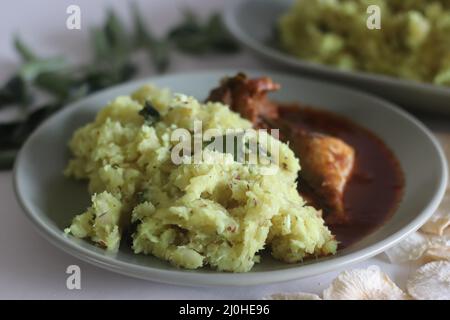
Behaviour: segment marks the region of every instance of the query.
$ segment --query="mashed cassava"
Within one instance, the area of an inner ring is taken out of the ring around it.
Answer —
[[[132,232],[132,248],[135,253],[150,254],[166,260],[179,267],[194,269],[207,265],[221,271],[248,272],[259,259],[258,253],[267,246],[275,258],[290,263],[301,261],[306,257],[332,254],[336,252],[337,243],[325,225],[319,211],[307,205],[297,192],[296,179],[300,169],[299,162],[289,147],[268,135],[279,148],[279,154],[276,174],[264,175],[259,172],[265,165],[259,163],[251,165],[238,161],[231,154],[205,148],[204,159],[226,159],[227,161],[204,161],[194,164],[185,163],[175,164],[171,158],[171,151],[177,142],[171,141],[173,131],[182,127],[192,132],[194,120],[202,121],[203,129],[216,128],[222,133],[229,129],[248,129],[252,125],[221,103],[200,103],[190,96],[172,94],[167,90],[161,90],[149,85],[141,88],[130,96],[119,96],[98,113],[95,120],[75,132],[69,145],[73,155],[65,172],[67,176],[88,180],[92,203],[86,211],[75,217],[66,231],[76,237],[85,238],[109,250],[117,250],[124,232]],[[142,110],[148,102],[155,108],[159,119],[149,122],[142,115]]]
[[[319,63],[335,66],[343,70],[359,70],[383,74],[441,85],[450,86],[450,1],[444,0],[296,0],[295,4],[279,21],[279,36],[282,48],[300,58]],[[367,13],[369,6],[378,5],[380,16],[380,29],[369,29],[366,24],[371,15]]]

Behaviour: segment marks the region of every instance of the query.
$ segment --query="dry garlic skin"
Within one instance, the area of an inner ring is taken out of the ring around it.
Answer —
[[[307,206],[297,191],[296,178],[300,169],[299,161],[287,145],[268,135],[265,137],[280,150],[277,162],[270,164],[259,162],[252,164],[237,161],[232,154],[204,148],[202,161],[194,161],[190,155],[184,155],[182,163],[175,163],[170,155],[178,142],[171,139],[175,130],[184,129],[192,133],[195,121],[201,121],[203,130],[214,128],[224,135],[227,129],[249,129],[252,125],[225,105],[218,103],[200,103],[194,98],[149,86],[144,86],[130,96],[122,96],[115,99],[99,112],[95,120],[75,132],[69,144],[73,156],[65,172],[66,176],[87,180],[92,199],[92,206],[84,213],[76,217],[67,231],[76,237],[88,239],[110,250],[117,250],[122,234],[132,231],[134,253],[154,255],[179,267],[191,269],[208,266],[221,271],[247,272],[259,261],[259,252],[267,247],[274,257],[285,262],[299,262],[305,258],[332,254],[336,252],[337,243],[317,211]],[[273,174],[261,174],[268,169],[276,169]],[[100,200],[111,205],[100,208]]]
[[[371,266],[366,269],[356,269],[342,272],[323,293],[323,299],[326,300],[404,300],[409,298],[388,276],[380,270],[378,266]]]
[[[396,264],[404,263],[410,261],[417,260],[422,257],[428,248],[429,244],[426,236],[418,232],[414,232],[408,236],[398,244],[391,248],[385,251],[385,253],[388,257],[391,263],[398,263]]]
[[[420,300],[450,300],[450,261],[435,261],[424,265],[417,270],[408,280],[407,285],[407,292],[414,298]]]

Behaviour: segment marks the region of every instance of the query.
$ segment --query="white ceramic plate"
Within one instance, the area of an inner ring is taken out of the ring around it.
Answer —
[[[226,26],[234,36],[245,46],[270,61],[286,67],[286,71],[296,71],[303,75],[311,76],[338,83],[350,85],[378,95],[397,103],[403,107],[428,112],[435,112],[450,115],[450,88],[404,80],[386,76],[360,72],[350,72],[340,71],[334,68],[304,61],[281,51],[269,45],[269,39],[273,38],[274,27],[282,14],[288,11],[294,0],[243,0],[228,7],[225,11],[224,15]]]
[[[15,165],[14,181],[17,196],[28,218],[46,238],[66,252],[98,266],[120,273],[140,278],[177,284],[198,285],[250,285],[291,280],[326,272],[367,258],[383,251],[420,227],[436,209],[446,189],[447,169],[445,159],[437,142],[424,126],[405,112],[382,100],[359,92],[333,85],[276,73],[246,71],[250,76],[267,75],[283,85],[281,90],[272,96],[279,101],[300,101],[339,113],[373,131],[386,142],[399,159],[406,178],[405,194],[397,212],[379,229],[357,243],[339,252],[334,256],[296,264],[285,264],[266,256],[248,273],[239,274],[221,273],[206,269],[191,271],[176,269],[165,262],[151,256],[136,255],[126,246],[122,246],[117,255],[111,255],[85,241],[66,236],[63,231],[75,214],[82,212],[90,202],[86,184],[63,177],[62,172],[69,158],[67,143],[75,129],[94,119],[96,112],[112,99],[119,95],[128,94],[143,84],[149,82],[203,99],[224,75],[234,75],[237,71],[223,70],[217,71],[163,76],[129,83],[106,90],[69,106],[46,121],[35,131],[22,148]]]

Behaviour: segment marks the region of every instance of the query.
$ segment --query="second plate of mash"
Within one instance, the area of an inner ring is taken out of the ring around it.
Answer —
[[[225,14],[225,21],[229,30],[240,42],[268,60],[298,71],[304,74],[335,82],[348,84],[391,100],[405,108],[449,114],[450,84],[450,8],[447,1],[379,1],[372,3],[360,0],[324,1],[282,0],[278,1],[246,0],[229,7]],[[373,14],[379,14],[379,29],[369,29],[367,25]],[[368,6],[376,4],[378,12]]]

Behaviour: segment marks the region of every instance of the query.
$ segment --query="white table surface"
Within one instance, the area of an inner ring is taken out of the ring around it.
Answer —
[[[59,250],[40,236],[26,219],[15,198],[12,186],[12,173],[3,171],[0,175],[0,212],[1,216],[0,231],[0,298],[7,299],[258,299],[271,293],[300,291],[316,293],[320,293],[341,270],[301,280],[262,286],[236,288],[224,287],[204,288],[186,287],[163,284],[125,277],[87,264]],[[129,21],[128,7],[124,0],[111,1],[101,0],[49,0],[45,1],[15,0],[2,4],[2,18],[0,22],[0,82],[4,81],[17,65],[18,61],[10,41],[13,32],[19,32],[24,40],[43,54],[60,53],[67,55],[75,62],[84,61],[87,57],[88,32],[90,27],[98,24],[103,18],[108,5],[120,10],[120,15]],[[203,15],[214,9],[220,9],[228,0],[151,0],[139,1],[149,23],[157,33],[163,32],[179,18],[180,12],[179,8],[188,5]],[[245,51],[237,55],[196,59],[180,55],[175,55],[169,72],[176,72],[188,70],[228,68],[262,68],[267,66]],[[359,268],[377,264],[403,289],[407,277],[413,266],[408,264],[400,266],[390,264],[385,255],[380,255],[351,267]],[[82,30],[67,30],[65,26],[66,9],[69,4],[77,4],[81,7]],[[81,267],[81,290],[67,290],[66,285],[66,267],[74,264]],[[144,67],[140,76],[147,76],[153,73],[148,67]],[[1,121],[13,116],[11,113],[3,112],[0,116]],[[440,127],[444,132],[447,123],[443,122]]]

